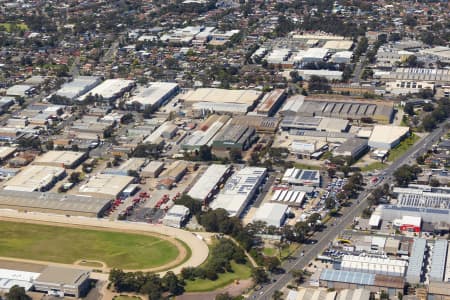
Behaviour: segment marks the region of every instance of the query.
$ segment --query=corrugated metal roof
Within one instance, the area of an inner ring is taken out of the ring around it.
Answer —
[[[432,251],[430,271],[429,275],[431,281],[442,281],[444,276],[445,269],[447,257],[448,240],[436,240]]]
[[[409,259],[409,266],[407,272],[407,280],[410,280],[411,278],[418,277],[421,275],[423,266],[424,256],[426,248],[426,243],[427,243],[425,239],[417,238],[416,240],[415,238],[413,245],[410,258]]]
[[[327,269],[323,269],[320,275],[320,280],[349,283],[363,285],[373,285],[375,281],[375,274],[364,273],[360,272],[345,271],[341,270]]]

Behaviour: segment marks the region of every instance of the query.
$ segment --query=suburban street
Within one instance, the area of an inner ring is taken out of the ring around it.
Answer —
[[[314,244],[304,244],[294,255],[294,260],[286,260],[281,266],[285,270],[285,274],[272,276],[273,283],[265,286],[260,290],[255,292],[252,299],[270,299],[275,291],[280,290],[292,279],[291,270],[302,269],[322,251],[348,226],[353,222],[354,218],[360,215],[367,206],[367,200],[370,190],[365,190],[359,195],[358,199],[354,201],[354,205],[350,207],[347,211],[343,210],[343,216],[336,219],[336,226],[329,226],[321,232],[316,232],[310,239],[318,242]],[[397,168],[404,164],[412,163],[418,153],[422,153],[428,149],[439,140],[439,138],[445,131],[447,123],[443,123],[435,130],[412,146],[401,158],[395,161],[383,171],[384,179],[380,181],[380,185],[386,182],[392,184],[392,175]],[[303,250],[304,255],[300,256]]]

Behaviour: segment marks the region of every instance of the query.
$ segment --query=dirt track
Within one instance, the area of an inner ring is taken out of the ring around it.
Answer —
[[[168,271],[172,271],[179,274],[182,268],[190,266],[194,267],[203,263],[208,256],[208,247],[205,242],[194,235],[193,233],[179,229],[160,225],[155,225],[143,223],[137,223],[114,221],[82,217],[70,217],[37,213],[19,213],[15,211],[0,210],[0,220],[13,221],[72,227],[97,229],[145,234],[154,235],[172,242],[175,244],[180,252],[177,258],[168,264],[154,268],[141,270],[156,272],[163,274]],[[56,263],[39,261],[16,259],[2,258],[0,259],[30,263],[34,262],[39,264],[54,265]],[[192,255],[184,262],[183,261],[186,257],[187,251],[180,241],[184,242],[191,250]],[[73,264],[68,266],[86,269],[93,269],[93,267],[78,265],[78,261]],[[106,272],[109,268],[96,268]]]

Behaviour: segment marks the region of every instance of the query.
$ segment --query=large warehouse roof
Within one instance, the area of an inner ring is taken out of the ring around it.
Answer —
[[[109,203],[111,199],[101,199],[92,197],[46,192],[47,193],[35,192],[30,192],[12,191],[0,190],[0,207],[9,208],[15,208],[21,210],[36,211],[45,210],[49,210],[61,213],[62,214],[67,214],[71,211],[75,216],[77,213],[86,214],[91,214],[96,215],[104,209]]]
[[[188,194],[192,198],[200,200],[204,200],[208,195],[216,186],[217,184],[230,168],[228,165],[222,165],[214,164],[209,166],[205,172],[189,191]]]
[[[328,49],[337,50],[348,50],[352,48],[353,42],[352,40],[335,40],[331,41],[327,41],[324,45],[323,47]]]
[[[384,143],[391,144],[395,142],[397,140],[406,135],[409,131],[409,127],[388,125],[375,125],[371,135],[369,139],[369,143]]]
[[[360,272],[347,271],[330,269],[323,269],[320,275],[320,280],[335,282],[341,282],[362,285],[374,285],[375,281],[375,274],[372,274]]]
[[[446,82],[444,83],[450,82],[450,70],[446,69],[437,69],[415,68],[397,68],[390,72],[386,72],[381,75],[381,79],[388,80],[386,81],[393,80],[406,80],[423,81],[442,82]]]
[[[26,291],[30,290],[33,285],[34,280],[39,277],[40,273],[22,271],[5,269],[0,269],[0,291],[9,291],[9,289],[16,285],[20,287],[23,287]]]
[[[430,271],[429,276],[430,274],[430,281],[443,281],[447,259],[448,241],[443,239],[440,239],[435,241],[432,253]]]
[[[407,266],[407,262],[403,260],[398,260],[386,258],[365,256],[348,255],[344,255],[342,259],[341,268],[343,270],[354,271],[358,271],[377,274],[393,276],[404,276]]]
[[[86,155],[82,152],[68,151],[49,151],[36,158],[33,163],[37,165],[48,165],[50,166],[59,165],[62,167],[71,167],[77,163],[81,159]]]
[[[260,184],[266,172],[266,168],[256,167],[245,167],[233,175],[227,182],[223,190],[209,206],[213,209],[224,208],[232,216],[239,216],[246,205],[253,195]]]
[[[160,82],[153,82],[146,86],[141,86],[135,91],[135,95],[130,98],[129,103],[137,102],[144,106],[151,105],[159,105],[163,102],[167,100],[169,95],[178,88],[178,83]]]
[[[65,173],[65,169],[60,167],[48,166],[31,165],[24,169],[18,174],[5,183],[5,190],[26,191],[30,192],[32,191],[36,191],[51,184],[54,180],[54,179],[59,177]]]
[[[85,270],[76,269],[72,268],[67,268],[56,266],[49,266],[43,270],[39,277],[36,280],[36,284],[47,284],[49,283],[54,284],[56,283],[60,285],[65,285],[69,286],[76,287],[83,283],[89,276],[89,272]]]
[[[417,238],[414,241],[409,260],[409,265],[408,267],[406,279],[412,283],[420,283],[415,279],[420,278],[422,273],[424,257],[426,251],[426,247],[427,243],[425,239]]]
[[[251,105],[263,94],[259,91],[251,90],[233,90],[210,88],[198,88],[200,89],[193,90],[184,95],[182,95],[180,99],[186,102],[204,102],[227,103],[237,103]]]
[[[103,174],[96,174],[88,180],[88,182],[81,186],[80,185],[79,192],[82,194],[88,194],[94,196],[113,198],[120,194],[135,178],[130,176],[126,176]]]
[[[258,221],[266,222],[268,226],[273,226],[280,227],[285,218],[285,215],[288,209],[288,205],[276,203],[266,203],[259,207],[255,214],[253,218],[253,222]]]
[[[340,118],[348,119],[349,118],[355,119],[366,118],[371,118],[387,122],[391,119],[393,112],[393,102],[387,101],[378,101],[362,99],[352,99],[337,97],[330,98],[314,97],[308,97],[304,98],[299,98],[293,101],[289,99],[281,111],[287,113],[296,113],[303,116],[318,116]]]
[[[72,81],[64,84],[56,93],[56,95],[69,98],[69,99],[73,99],[87,92],[94,87],[100,83],[101,81],[100,77],[92,76],[79,76]]]
[[[80,97],[80,100],[84,100],[89,94],[102,96],[106,100],[108,100],[115,97],[126,89],[134,85],[134,80],[128,80],[116,78],[117,79],[109,79],[104,81],[100,84],[87,93],[86,93]]]

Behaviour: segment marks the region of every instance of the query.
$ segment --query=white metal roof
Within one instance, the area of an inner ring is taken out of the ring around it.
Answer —
[[[283,219],[285,214],[288,209],[288,205],[276,203],[266,203],[259,207],[255,214],[253,218],[253,221],[262,221],[267,223],[267,225],[272,226],[280,226],[280,224]]]
[[[434,244],[431,257],[431,263],[429,275],[431,281],[443,281],[445,270],[447,258],[448,245],[448,241],[443,239],[438,239]]]
[[[371,135],[369,139],[369,142],[393,143],[394,142],[409,132],[409,127],[400,126],[386,125],[375,125]]]
[[[27,292],[33,285],[34,280],[39,277],[40,273],[22,271],[5,269],[0,269],[0,290],[8,290],[15,285],[22,287],[24,287]]]
[[[200,200],[204,200],[217,184],[219,181],[229,169],[229,165],[222,165],[214,164],[209,166],[205,172],[192,187],[187,194],[192,198]]]
[[[129,103],[137,102],[143,105],[155,105],[159,103],[178,87],[178,83],[160,82],[153,82],[146,86],[141,86],[136,89],[134,97],[133,95],[128,102]]]

